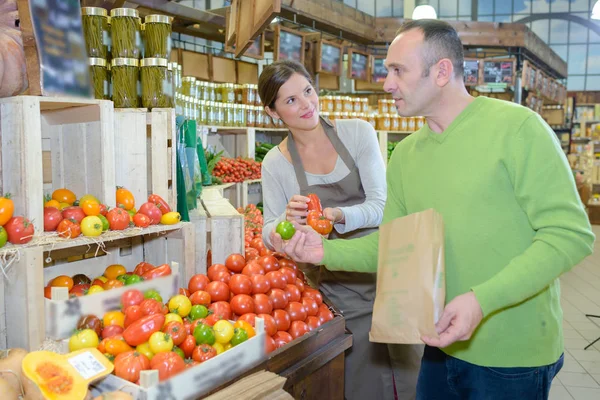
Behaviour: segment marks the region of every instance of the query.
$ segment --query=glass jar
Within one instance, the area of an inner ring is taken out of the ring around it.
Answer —
[[[206,84],[207,96],[208,97],[207,100],[209,101],[216,102],[216,84],[215,84],[211,82],[207,82]]]
[[[172,63],[168,63],[167,66],[167,74],[165,84],[167,87],[168,107],[173,109],[174,105],[174,83],[173,85],[174,76],[173,72]]]
[[[353,112],[358,113],[362,112],[362,99],[360,98],[355,98],[353,101]]]
[[[220,90],[223,104],[224,103],[228,103],[233,104],[236,100],[235,85],[232,83],[221,84],[221,92]]]
[[[352,97],[346,96],[343,101],[343,112],[349,113],[353,111],[353,101]]]
[[[424,127],[425,123],[425,118],[423,117],[418,117],[417,121],[416,122],[416,129],[418,130]]]
[[[352,119],[357,119],[357,117],[358,113],[354,112],[353,112],[349,114],[349,118]]]
[[[224,122],[225,106],[225,104],[218,102],[216,102],[215,109],[215,113],[216,125],[219,126],[223,126]]]
[[[82,26],[86,47],[88,57],[108,59],[110,48],[110,38],[108,16],[107,10],[99,7],[84,7],[81,9],[82,17]]]
[[[344,109],[343,98],[342,96],[335,96],[334,99],[334,112],[343,112]]]
[[[369,106],[368,99],[366,98],[362,98],[361,101],[361,112],[365,114],[367,114],[369,111]]]
[[[327,95],[329,96],[324,96],[323,99],[322,108],[321,106],[322,111],[330,113],[334,112],[334,100],[333,96]]]
[[[141,60],[141,66],[140,73],[142,89],[142,107],[151,109],[154,108],[169,108],[169,98],[167,82],[168,81],[167,68],[168,60],[163,58],[145,58]]]
[[[343,112],[341,115],[341,119],[349,119],[350,117],[350,113],[348,112]]]
[[[378,110],[379,114],[386,114],[389,112],[387,99],[381,99],[379,100],[378,101]]]
[[[251,127],[256,127],[256,112],[254,108],[254,106],[247,105],[243,105],[243,107],[246,117],[246,126]]]
[[[175,111],[177,116],[182,116],[183,114],[183,108],[184,110],[183,104],[182,97],[180,93],[175,93]]]
[[[374,113],[368,115],[367,120],[373,127],[375,129],[376,129],[377,121],[376,114],[372,114]]]
[[[184,76],[182,79],[181,93],[186,96],[196,97],[196,88],[195,81],[196,83],[196,78],[191,76]]]
[[[213,126],[215,123],[213,102],[207,101],[205,101],[206,119],[206,125]]]
[[[262,104],[258,91],[258,85],[256,84],[251,84],[250,87],[251,92],[250,97],[251,95],[250,99],[253,98],[254,100],[254,105],[257,106],[262,106]]]
[[[234,104],[224,104],[224,123],[223,121],[224,126],[235,126],[236,124],[236,118],[235,111],[233,105]]]
[[[243,101],[243,92],[242,87],[243,89],[243,85],[239,84],[235,84],[234,86],[235,102],[237,104],[245,104]]]
[[[171,51],[171,27],[172,17],[161,15],[149,15],[145,17],[145,57],[150,58],[169,58]]]
[[[200,119],[201,125],[207,125],[208,123],[207,104],[207,102],[203,100],[199,100],[199,107]]]
[[[389,131],[391,126],[391,119],[389,114],[379,114],[377,117],[376,129],[382,131]]]
[[[399,115],[392,115],[391,118],[391,130],[394,131],[399,131],[400,129],[400,119]]]
[[[400,131],[403,132],[408,132],[408,118],[406,117],[400,117]]]
[[[246,84],[242,85],[242,102],[243,104],[252,105],[259,105],[257,104],[256,104],[256,100],[257,94],[255,88],[254,90],[254,85],[250,84]]]
[[[214,84],[215,92],[215,101],[220,103],[223,102],[222,88],[222,84]]]
[[[138,10],[129,8],[117,8],[111,10],[111,22],[112,56],[116,58],[132,58],[139,59],[141,54],[140,50],[142,46],[141,37],[141,20],[139,16]]]
[[[416,127],[416,124],[415,117],[408,117],[407,120],[407,130],[410,132],[414,132]]]
[[[90,69],[90,73],[92,81],[95,99],[101,99],[110,100],[110,93],[109,89],[110,79],[110,73],[109,66],[105,59],[99,58],[89,58]]]
[[[177,65],[176,81],[177,85],[176,87],[176,91],[181,91],[182,83],[182,65],[175,63],[176,67]]]
[[[135,108],[139,107],[139,100],[138,83],[139,73],[138,60],[133,58],[114,58],[111,63],[112,87],[112,98],[115,108]]]
[[[203,82],[199,80],[196,80],[195,85],[196,89],[195,93],[198,100],[204,100],[203,93]]]
[[[235,104],[234,107],[235,111],[237,115],[238,126],[242,127],[246,127],[247,125],[246,113],[244,108],[243,105],[239,104]]]

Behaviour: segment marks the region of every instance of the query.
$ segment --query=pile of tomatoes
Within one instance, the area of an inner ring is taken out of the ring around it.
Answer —
[[[173,296],[165,305],[159,294],[155,291],[141,292],[137,290],[128,290],[121,297],[122,311],[112,311],[105,314],[101,320],[92,314],[82,317],[78,323],[78,330],[69,340],[70,352],[86,348],[95,347],[114,363],[114,375],[139,385],[140,371],[153,369],[158,371],[160,381],[165,380],[185,370],[208,360],[246,341],[256,335],[253,328],[248,322],[240,321],[235,323],[225,320],[219,320],[210,326],[205,320],[209,313],[205,306],[194,305],[187,296],[180,294]]]
[[[202,305],[208,308],[209,314],[204,323],[212,326],[219,320],[245,321],[254,326],[256,316],[265,320],[266,340],[267,352],[270,352],[317,328],[333,318],[333,312],[324,304],[321,293],[307,285],[304,275],[293,261],[277,253],[261,256],[257,254],[251,255],[232,254],[226,260],[225,265],[215,264],[208,268],[207,275],[197,274],[190,279],[187,293],[193,305]]]
[[[50,232],[55,231],[63,238],[75,238],[81,235],[95,237],[108,230],[117,231],[126,229],[132,226],[143,228],[160,223],[168,225],[178,223],[180,219],[179,213],[172,211],[166,201],[159,196],[154,194],[150,195],[147,202],[142,205],[139,210],[135,210],[135,200],[133,194],[125,188],[118,187],[116,191],[116,207],[111,209],[99,201],[95,196],[88,194],[77,199],[75,194],[67,189],[58,189],[54,191],[51,198],[47,198],[44,207],[44,231]]]
[[[66,275],[61,275],[50,280],[44,290],[44,296],[51,300],[51,287],[64,287],[68,289],[69,293],[69,297],[78,297],[101,292],[112,289],[130,285],[160,277],[169,276],[172,272],[171,267],[167,264],[156,266],[146,262],[140,262],[133,271],[127,272],[126,267],[122,265],[118,264],[109,265],[101,276],[95,277],[93,280],[84,274],[77,274],[71,277]]]
[[[10,194],[6,194],[4,195],[0,195],[0,248],[5,246],[7,242],[14,244],[24,244],[29,242],[33,238],[34,232],[34,227],[32,223],[28,218],[21,216],[13,216],[14,212],[14,203],[10,198]]]
[[[261,179],[261,163],[251,159],[246,159],[239,157],[235,159],[223,157],[215,166],[213,171],[213,175],[220,178],[223,183],[234,182],[242,182],[245,180]]]
[[[245,227],[245,247],[251,247],[252,240],[256,238],[261,238],[262,234],[263,222],[264,222],[262,212],[253,204],[248,204],[245,209],[240,207],[237,211],[244,215]]]

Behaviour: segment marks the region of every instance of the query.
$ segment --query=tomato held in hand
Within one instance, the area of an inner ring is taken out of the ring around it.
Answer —
[[[231,271],[232,271],[236,273],[241,273],[246,264],[246,260],[244,258],[241,254],[231,254],[231,255],[227,257],[225,264],[226,267]]]
[[[185,362],[177,353],[173,352],[162,352],[164,353],[159,353],[154,356],[150,363],[150,368],[155,369],[159,371],[159,380],[163,381],[185,370]]]
[[[192,357],[195,362],[201,363],[216,356],[217,354],[216,350],[211,346],[206,344],[202,344],[198,346],[197,346],[193,353]]]
[[[307,211],[315,211],[320,214],[324,213],[323,212],[321,202],[319,198],[316,194],[312,193],[307,196],[309,200],[309,201],[307,205]]]
[[[130,382],[135,383],[139,382],[141,371],[150,369],[151,363],[148,357],[140,352],[136,351],[128,351],[117,355],[114,361],[114,371],[115,375]]]
[[[307,225],[311,226],[316,232],[324,236],[328,235],[333,229],[333,225],[331,221],[315,211],[309,211],[307,218]]]
[[[282,221],[277,225],[276,229],[276,233],[280,235],[283,240],[289,240],[292,238],[296,231],[292,223],[288,221]]]

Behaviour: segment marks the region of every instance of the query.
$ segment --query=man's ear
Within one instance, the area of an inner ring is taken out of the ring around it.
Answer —
[[[452,80],[454,73],[454,69],[451,59],[444,58],[437,63],[435,75],[437,84],[441,87],[445,86],[448,82]]]
[[[266,113],[272,118],[275,120],[281,119],[280,118],[276,111],[270,109],[270,107],[266,106],[264,108]]]

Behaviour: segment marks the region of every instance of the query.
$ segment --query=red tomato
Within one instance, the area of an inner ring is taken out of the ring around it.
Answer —
[[[319,318],[315,316],[308,316],[305,321],[310,331],[312,331],[316,329],[321,326],[321,322]]]
[[[211,315],[209,315],[206,319],[205,318],[203,323],[204,323],[207,325],[212,326],[218,321],[222,319],[222,318],[219,317],[219,315],[213,314]],[[202,321],[202,319],[198,320],[196,321]]]
[[[295,285],[291,284],[287,284],[285,289],[286,295],[288,299],[288,302],[300,302],[301,300],[301,293],[300,291]]]
[[[145,280],[149,280],[160,277],[171,275],[172,271],[170,265],[168,264],[163,264],[147,271],[141,276]]]
[[[291,321],[303,321],[307,318],[307,313],[304,307],[301,303],[297,302],[291,302],[286,306],[286,311],[290,316]]]
[[[179,288],[178,293],[179,294],[183,295],[189,298],[191,294],[188,289],[184,288]]]
[[[274,339],[271,336],[267,335],[265,337],[265,349],[267,354],[271,353],[272,352],[277,349],[277,346]]]
[[[254,294],[253,298],[255,305],[255,311],[256,313],[265,314],[271,314],[273,309],[273,306],[271,301],[269,297],[265,294]]]
[[[55,231],[61,221],[64,219],[60,210],[54,207],[44,207],[44,231]]]
[[[162,313],[160,314],[147,315],[134,322],[123,331],[123,336],[126,342],[131,346],[137,346],[148,341],[151,335],[156,332],[160,331],[164,324],[165,317]]]
[[[318,310],[317,316],[321,322],[321,324],[323,324],[333,319],[334,317],[333,313],[332,313],[326,305],[322,304],[319,307],[319,312]]]
[[[273,252],[265,247],[263,247],[259,252],[261,257],[269,256],[273,256],[274,252]]]
[[[201,364],[195,361],[190,358],[186,358],[184,361],[186,366],[186,370],[194,367]]]
[[[232,308],[230,304],[228,302],[224,301],[218,301],[210,305],[209,310],[210,311],[215,315],[219,317],[219,319],[227,319],[227,320],[231,319],[232,315]]]
[[[19,216],[10,218],[4,227],[8,236],[8,242],[15,244],[24,244],[29,242],[32,240],[34,233],[34,227],[32,223],[29,219]]]
[[[281,272],[277,271],[271,271],[266,273],[265,277],[269,279],[272,290],[274,288],[285,290],[287,285],[286,280],[284,276]]]
[[[184,353],[186,357],[187,358],[191,358],[194,350],[196,346],[196,342],[194,336],[190,334],[188,334],[181,345],[179,347]]]
[[[321,294],[319,291],[312,288],[306,287],[304,291],[303,292],[303,297],[310,297],[316,300],[319,306],[323,303],[323,299]]]
[[[231,300],[230,303],[232,311],[237,315],[243,315],[247,313],[254,313],[255,309],[254,300],[249,296],[244,294],[235,295]]]
[[[285,292],[283,290],[279,289],[272,289],[266,294],[268,295],[270,299],[274,309],[283,309],[287,306],[288,302],[287,296]]]
[[[253,260],[258,259],[260,256],[259,252],[257,249],[250,247],[246,247],[245,250],[245,258],[247,262]]]
[[[70,206],[72,207],[67,207],[62,210],[62,215],[63,219],[71,220],[75,220],[79,225],[85,216],[86,216],[82,208],[77,206]]]
[[[114,361],[114,374],[119,377],[133,383],[139,381],[141,371],[150,369],[150,360],[144,355],[135,351],[127,351],[117,355]]]
[[[303,297],[301,300],[303,306],[304,306],[307,313],[307,316],[316,316],[319,310],[318,302],[314,299],[309,297]]]
[[[264,321],[265,332],[267,333],[267,336],[271,336],[275,334],[277,331],[277,326],[274,317],[269,314],[259,314],[255,317],[260,318],[262,318]]]
[[[287,258],[281,258],[278,260],[280,268],[282,268],[286,267],[291,269],[295,271],[297,271],[297,265],[294,261]]]
[[[122,334],[124,330],[124,328],[118,325],[111,325],[104,327],[101,334],[101,337],[105,339],[113,337]]]
[[[273,337],[274,340],[277,348],[280,348],[291,342],[293,338],[288,332],[284,331],[278,331]]]
[[[192,359],[197,362],[201,363],[216,356],[217,353],[215,348],[207,344],[202,344],[197,346],[193,352]]]
[[[210,281],[214,281],[216,276],[218,272],[222,271],[229,272],[229,270],[224,265],[220,264],[214,264],[209,267],[207,271],[207,276]]]
[[[147,202],[142,205],[138,211],[138,213],[143,214],[149,217],[152,225],[159,224],[162,216],[162,213],[158,207],[154,204],[150,202]]]
[[[157,300],[151,299],[144,299],[140,305],[140,306],[144,315],[147,315],[162,314],[163,309],[163,305],[159,302]]]
[[[74,238],[78,237],[81,233],[81,228],[79,224],[74,220],[64,219],[58,224],[57,231],[60,236],[66,239],[70,238]]]
[[[202,274],[197,274],[193,276],[190,279],[188,286],[189,291],[193,294],[194,293],[200,290],[205,290],[206,286],[210,281],[208,277],[206,275]]]
[[[51,286],[46,286],[44,289],[44,297],[48,299],[51,299]]]
[[[149,263],[145,262],[140,262],[135,268],[133,273],[139,276],[141,276],[148,271],[153,269],[156,267],[155,266]]]
[[[250,246],[260,252],[260,250],[265,248],[264,244],[261,237],[257,237],[250,242]]]
[[[136,305],[140,305],[144,300],[144,295],[141,291],[137,290],[127,290],[122,294],[121,299],[121,305],[123,309],[124,309],[130,306]]]
[[[246,264],[246,261],[244,257],[240,254],[233,254],[226,258],[225,266],[230,270],[236,273],[241,273]]]
[[[231,274],[229,272],[221,271],[219,272],[218,272],[214,278],[214,281],[217,281],[222,282],[228,285],[231,278]]]
[[[125,319],[124,323],[124,327],[126,328],[134,322],[138,320],[142,317],[144,316],[144,314],[142,308],[138,305],[132,305],[125,308],[124,309]]]
[[[288,284],[295,284],[297,276],[296,277],[296,272],[292,269],[288,267],[284,267],[279,269],[279,272],[283,274]]]
[[[152,221],[149,216],[140,213],[136,213],[133,217],[134,226],[144,228],[149,227]]]
[[[150,368],[158,370],[159,374],[159,380],[162,381],[167,379],[185,370],[185,363],[183,359],[176,353],[171,351],[172,352],[162,352],[155,354],[151,361]]]
[[[255,322],[256,314],[254,313],[248,313],[243,315],[242,315],[236,320],[239,321],[244,321],[248,323],[253,327],[255,327]]]
[[[162,330],[165,333],[169,334],[171,337],[175,346],[179,346],[183,343],[186,338],[188,334],[184,326],[181,322],[171,321],[164,326]]]
[[[298,278],[297,278],[295,282],[296,287],[297,286],[301,293],[303,293],[305,289],[305,285],[303,281]]]
[[[270,256],[268,255],[262,257],[258,259],[259,264],[262,265],[265,270],[266,273],[273,271],[277,271],[279,268],[279,264],[277,260],[274,256]]]
[[[221,301],[228,301],[230,297],[229,296],[230,291],[228,285],[222,282],[214,281],[209,283],[206,287],[206,292],[210,295],[212,302]]]
[[[309,332],[309,329],[306,323],[302,321],[296,320],[298,321],[293,321],[288,331],[294,339],[295,339]]]
[[[126,210],[119,208],[113,208],[108,212],[106,217],[108,221],[111,230],[123,230],[129,227],[130,220],[130,216]]]
[[[279,331],[287,331],[289,328],[291,324],[291,320],[289,314],[284,310],[283,310],[278,309],[273,311],[273,316],[275,320],[277,329]]]
[[[85,295],[89,289],[91,285],[87,284],[77,284],[79,285],[74,285],[70,291],[69,292],[69,297],[80,297]]]
[[[192,303],[192,305],[203,305],[207,307],[210,305],[211,301],[211,296],[206,292],[202,290],[197,290],[199,291],[194,292],[189,298]]]
[[[249,276],[258,275],[264,275],[265,271],[263,267],[258,262],[252,261],[246,265],[242,271],[242,274]]]
[[[229,282],[229,287],[231,291],[235,294],[246,294],[250,295],[253,291],[253,285],[252,280],[248,276],[240,274],[234,274],[231,278]]]
[[[252,294],[266,293],[271,289],[271,285],[270,281],[266,276],[260,275],[254,275],[249,279],[251,279],[252,285]]]

